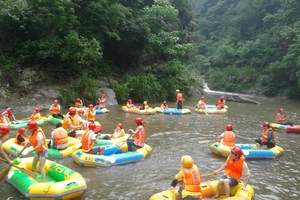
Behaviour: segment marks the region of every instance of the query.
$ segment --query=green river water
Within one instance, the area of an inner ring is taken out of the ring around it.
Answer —
[[[172,116],[160,114],[143,117],[146,124],[147,138],[146,142],[154,148],[149,157],[142,161],[135,163],[107,168],[82,168],[75,164],[70,157],[57,161],[79,172],[85,177],[88,187],[87,191],[81,199],[126,200],[146,200],[153,194],[169,188],[172,180],[180,167],[180,160],[181,156],[187,154],[192,156],[203,174],[207,173],[219,167],[225,160],[221,158],[214,157],[209,150],[209,145],[215,141],[216,136],[222,132],[228,122],[232,122],[237,136],[237,143],[252,143],[259,136],[261,122],[266,120],[272,121],[279,107],[285,108],[289,121],[300,124],[300,102],[278,99],[259,98],[261,105],[244,104],[229,102],[229,112],[225,115],[218,116],[214,115],[205,116],[194,112],[192,114],[181,116]],[[250,184],[255,187],[255,200],[295,200],[300,199],[300,158],[299,154],[300,150],[300,134],[295,134],[277,133],[277,144],[281,146],[286,150],[282,156],[273,160],[263,160],[247,161],[249,167],[251,172]],[[115,126],[119,122],[123,122],[126,130],[130,128],[135,128],[133,120],[137,115],[125,113],[121,112],[120,106],[109,107],[111,112],[107,114],[98,115],[97,120],[99,120],[104,127],[104,133],[111,133]],[[2,195],[1,199],[23,199],[19,192],[6,183],[1,183],[0,192]],[[184,103],[188,108],[192,109],[197,99]],[[45,129],[48,134],[54,126],[48,124]],[[22,113],[17,117],[28,116],[30,113]],[[215,98],[208,98],[208,103],[213,103]],[[213,180],[219,177],[212,177]]]

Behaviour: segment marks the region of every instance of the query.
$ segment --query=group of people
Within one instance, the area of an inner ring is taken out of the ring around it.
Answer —
[[[205,100],[205,97],[203,96],[201,96],[196,106],[197,109],[201,109],[206,110],[207,108],[207,104]],[[225,98],[224,96],[220,96],[222,97],[218,98],[215,105],[216,105],[216,109],[221,110],[225,108]]]

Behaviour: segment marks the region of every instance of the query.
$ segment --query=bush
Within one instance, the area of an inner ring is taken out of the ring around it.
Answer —
[[[116,81],[114,82],[112,82],[111,85],[112,88],[116,94],[117,101],[120,103],[126,102],[126,101],[129,97],[129,90],[127,86],[127,83],[120,83]]]
[[[68,107],[74,104],[74,102],[75,98],[80,97],[86,105],[90,103],[95,103],[95,102],[97,98],[97,90],[98,88],[97,83],[95,79],[89,77],[88,74],[83,74],[79,81],[73,85],[60,91],[62,98],[62,103],[63,105]]]

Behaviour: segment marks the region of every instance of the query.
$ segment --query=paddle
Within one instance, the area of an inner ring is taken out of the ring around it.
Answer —
[[[22,168],[14,164],[9,164],[10,163],[7,160],[0,158],[0,160],[10,165],[8,165],[8,167],[3,169],[0,173],[0,182],[3,181],[9,172],[11,167],[14,167],[18,169],[24,173],[29,175],[30,176],[34,178],[38,175],[37,174],[31,171],[24,168]]]

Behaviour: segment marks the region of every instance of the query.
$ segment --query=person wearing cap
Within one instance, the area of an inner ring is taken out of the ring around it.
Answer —
[[[231,123],[228,123],[226,126],[226,131],[225,131],[219,136],[218,137],[218,142],[222,143],[224,145],[231,146],[235,146],[235,135],[233,131],[233,127]]]
[[[10,130],[9,126],[7,125],[2,125],[4,126],[0,126],[0,156],[4,158],[6,160],[11,164],[12,162],[9,157],[4,150],[2,146],[2,145],[6,140],[8,137]]]
[[[114,133],[113,133],[111,138],[114,139],[115,139],[125,136],[125,131],[122,123],[118,123],[114,131]]]
[[[61,107],[59,103],[58,99],[55,99],[53,103],[50,107],[49,110],[51,115],[54,117],[63,119],[63,115],[59,112],[61,112]]]
[[[183,105],[183,98],[184,100],[183,95],[178,88],[177,90],[176,88],[176,99],[177,109],[182,109]]]
[[[82,124],[80,123],[80,119],[78,115],[75,107],[71,107],[70,106],[69,111],[66,115],[63,121],[63,128],[70,130],[69,135],[69,136],[76,137],[76,131],[82,129]]]
[[[215,175],[220,172],[224,170],[224,174],[220,179],[218,184],[217,189],[216,197],[219,197],[220,193],[220,192],[224,190],[225,192],[226,197],[230,197],[230,188],[237,185],[240,182],[244,183],[243,184],[243,188],[245,189],[248,183],[250,175],[250,172],[246,162],[243,156],[243,152],[242,152],[241,148],[236,146],[232,148],[230,153],[225,163],[219,168],[212,173],[206,176],[208,176]]]
[[[39,162],[39,168],[41,176],[41,181],[44,181],[45,179],[45,172],[44,168],[47,156],[48,156],[48,148],[46,140],[46,137],[43,131],[38,125],[36,121],[32,120],[30,120],[29,122],[28,120],[27,126],[31,133],[29,137],[29,143],[28,143],[24,146],[28,146],[30,144],[34,149],[36,153],[36,154],[33,159],[32,167],[33,171],[35,171],[37,167],[37,163]]]
[[[225,98],[226,97],[222,96],[217,100],[216,105],[217,109],[220,110],[225,108]]]
[[[94,122],[96,119],[96,112],[94,108],[93,104],[89,104],[88,109],[85,114],[86,119],[91,122]]]
[[[207,107],[207,104],[206,104],[204,96],[201,96],[196,106],[197,109],[204,109],[204,111]]]
[[[148,110],[149,109],[149,105],[148,105],[147,101],[144,101],[142,105],[141,105],[139,109],[142,110]]]
[[[145,131],[143,119],[140,117],[136,117],[135,120],[134,120],[137,126],[134,132],[132,129],[129,129],[129,132],[134,133],[130,136],[134,138],[132,139],[128,139],[127,142],[128,147],[128,151],[135,151],[135,150],[143,147],[145,143],[145,139],[146,133]]]
[[[96,128],[96,124],[95,126],[94,122],[90,122],[82,137],[81,141],[82,143],[82,147],[81,147],[83,152],[93,154],[102,154],[104,147],[94,147],[94,144],[96,140],[97,134],[96,135],[94,131]]]
[[[160,108],[161,110],[165,110],[168,109],[168,105],[166,100],[165,100],[161,103]]]
[[[1,113],[5,118],[8,122],[13,121],[17,121],[13,113],[13,110],[9,107],[7,108],[6,109],[6,110]]]
[[[15,143],[19,145],[25,146],[27,143],[27,139],[25,135],[25,133],[26,129],[24,128],[19,128],[16,135],[15,139]]]
[[[68,145],[68,133],[62,126],[62,122],[61,124],[60,122],[56,124],[56,128],[51,132],[51,140],[52,148],[54,148],[60,150],[66,149]]]
[[[187,155],[185,155],[181,157],[181,168],[180,170],[175,177],[175,179],[171,182],[171,186],[175,188],[178,183],[183,183],[183,192],[180,188],[179,193],[179,194],[181,200],[183,195],[184,194],[186,190],[187,192],[200,193],[197,195],[198,200],[200,198],[201,200],[201,186],[200,188],[201,180],[200,171],[198,167],[194,164],[194,161],[191,156]],[[186,196],[184,199],[187,198]],[[196,196],[192,196],[195,197],[197,197]]]
[[[275,137],[273,129],[270,126],[269,122],[264,122],[262,126],[263,127],[263,131],[262,129],[260,138],[256,139],[255,141],[260,147],[265,146],[267,146],[267,148],[272,148],[276,145],[275,141]]]
[[[29,118],[29,120],[38,121],[40,118],[41,120],[40,108],[39,107],[35,107],[32,114]]]

